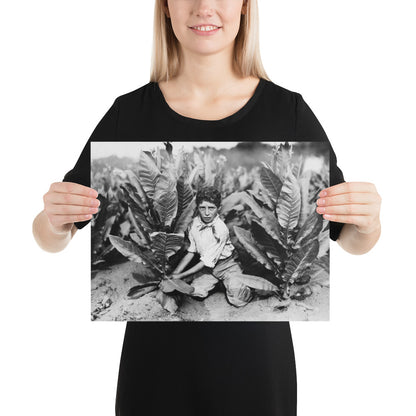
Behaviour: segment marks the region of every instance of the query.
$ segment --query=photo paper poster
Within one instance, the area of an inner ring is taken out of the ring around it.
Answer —
[[[169,141],[107,142],[91,141],[91,187],[98,191],[101,205],[91,221],[91,320],[107,321],[329,321],[329,221],[316,212],[316,201],[321,190],[329,186],[329,143],[323,142],[243,141],[183,142]]]

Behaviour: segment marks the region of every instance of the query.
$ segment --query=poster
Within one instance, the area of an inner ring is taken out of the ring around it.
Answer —
[[[91,321],[329,321],[329,221],[316,212],[316,201],[321,190],[329,186],[329,147],[327,142],[228,141],[214,142],[141,141],[137,142],[105,142],[91,141],[91,187],[98,191],[101,204],[91,223]]]

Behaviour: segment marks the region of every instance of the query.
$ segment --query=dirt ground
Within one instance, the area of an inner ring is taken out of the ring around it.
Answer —
[[[238,308],[228,303],[224,290],[219,284],[207,298],[202,300],[184,295],[184,300],[176,312],[172,314],[163,308],[155,298],[157,289],[137,299],[129,299],[126,295],[130,288],[139,283],[132,277],[132,272],[138,273],[142,272],[142,265],[129,261],[113,265],[106,269],[97,272],[91,282],[91,320],[100,321],[325,321],[329,320],[329,287],[322,287],[320,291],[311,295],[302,301],[293,300],[285,301],[286,307],[281,308],[283,302],[275,297],[261,298],[256,297],[246,306]]]

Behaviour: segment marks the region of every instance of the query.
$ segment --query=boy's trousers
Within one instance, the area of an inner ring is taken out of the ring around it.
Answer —
[[[236,260],[237,254],[234,250],[232,255],[225,259],[220,259],[210,273],[204,269],[194,275],[194,278],[190,284],[196,290],[189,296],[195,296],[203,299],[209,295],[209,291],[213,289],[220,280],[223,283],[229,303],[237,307],[244,306],[252,300],[255,291],[263,294],[267,293],[271,294],[279,289],[266,279],[258,276],[244,274],[239,264]]]

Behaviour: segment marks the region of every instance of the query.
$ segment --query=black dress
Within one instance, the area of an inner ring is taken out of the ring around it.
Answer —
[[[289,322],[228,322],[128,321],[126,327],[119,371],[115,410],[116,416],[160,416],[165,414],[187,416],[295,416],[297,407],[297,387],[295,358]],[[300,94],[286,89],[268,80],[261,79],[252,97],[238,112],[220,120],[199,120],[183,116],[169,107],[157,83],[150,82],[133,91],[118,97],[92,133],[73,169],[66,174],[63,180],[90,186],[90,141],[266,141],[329,141],[323,128]],[[343,173],[337,165],[335,154],[330,144],[330,186],[344,181]],[[343,224],[330,221],[330,238],[334,241],[338,238]],[[79,230],[90,222],[89,221],[74,223]]]

